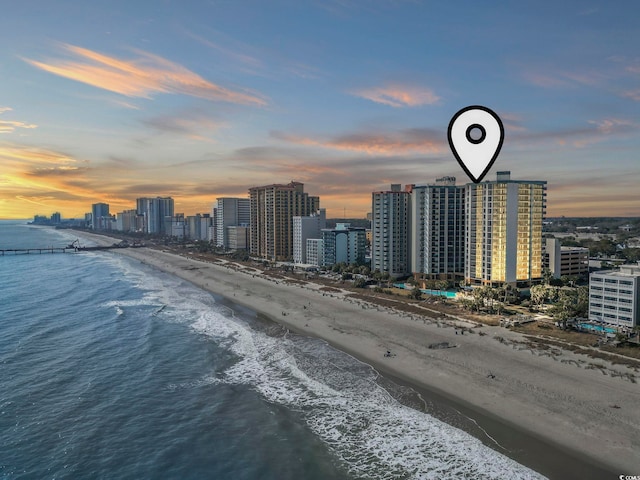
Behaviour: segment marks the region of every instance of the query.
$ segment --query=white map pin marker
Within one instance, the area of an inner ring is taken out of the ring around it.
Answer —
[[[450,121],[448,129],[448,139],[450,147],[459,164],[474,183],[479,183],[488,172],[495,161],[501,149],[504,137],[504,128],[502,122],[495,112],[483,106],[469,106],[457,112]]]

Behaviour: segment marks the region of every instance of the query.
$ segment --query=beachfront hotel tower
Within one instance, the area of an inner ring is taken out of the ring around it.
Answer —
[[[250,206],[250,255],[270,260],[293,260],[293,216],[308,216],[319,210],[319,196],[309,196],[304,190],[304,183],[292,182],[288,184],[275,184],[264,186],[249,188]]]
[[[235,233],[236,239],[239,229],[232,229],[228,228],[237,226],[248,227],[250,222],[250,202],[249,198],[222,197],[217,199],[216,204],[213,210],[214,214],[215,235],[214,239],[216,246],[231,249],[231,244],[230,235]],[[237,240],[233,243],[237,246]]]
[[[515,284],[529,284],[542,278],[543,251],[542,246],[542,225],[546,204],[546,181],[511,180],[509,171],[497,173],[496,181],[467,184],[465,200],[466,222],[465,247],[465,279],[468,283],[486,285]]]
[[[171,220],[174,215],[174,200],[170,197],[142,197],[136,199],[136,208],[137,214],[143,216],[144,228],[144,233],[168,235],[171,235]]]
[[[348,265],[355,264],[361,265],[365,263],[366,247],[366,235],[365,228],[357,227],[351,227],[349,223],[338,223],[334,229],[322,229],[323,255],[322,265],[329,266],[339,263],[343,263]]]
[[[465,186],[455,186],[455,177],[444,177],[436,180],[436,184],[414,186],[411,195],[410,217],[412,234],[410,241],[411,263],[411,271],[417,279],[432,279],[455,280],[462,279],[464,274],[465,244]]]
[[[372,192],[372,225],[371,270],[387,273],[392,277],[400,277],[409,273],[409,240],[411,232],[409,220],[410,196],[413,185],[407,185],[403,191],[400,184],[392,184],[389,191]]]
[[[105,203],[96,203],[92,204],[91,225],[92,229],[95,230],[105,229],[105,220],[110,218],[109,205]]]

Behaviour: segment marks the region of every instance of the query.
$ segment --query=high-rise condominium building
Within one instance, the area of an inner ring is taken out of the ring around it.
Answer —
[[[185,235],[190,239],[204,241],[208,240],[209,228],[212,224],[212,219],[210,214],[204,214],[196,213],[196,215],[186,217],[185,228]]]
[[[372,271],[388,272],[392,277],[404,276],[409,272],[409,240],[411,232],[409,220],[411,185],[406,185],[403,191],[400,184],[392,184],[389,191],[372,192]]]
[[[529,283],[542,278],[542,225],[546,203],[546,181],[510,180],[510,172],[497,172],[497,180],[467,185],[465,202],[466,222],[465,248],[466,252],[465,269],[465,281],[476,284],[504,284]]]
[[[464,269],[465,247],[464,243],[465,225],[465,212],[464,208],[465,186],[455,186],[455,177],[444,177],[436,180],[434,185],[415,186],[412,190],[411,197],[411,227],[412,235],[410,240],[411,258],[411,270],[416,276],[426,279],[444,279],[453,280],[464,277]]]
[[[116,228],[118,231],[129,232],[137,231],[137,220],[138,216],[135,209],[131,209],[120,212],[116,214]]]
[[[299,264],[304,264],[308,263],[306,250],[307,244],[307,239],[317,239],[321,238],[321,230],[326,227],[326,210],[322,209],[309,216],[293,216],[293,262]]]
[[[223,247],[230,250],[229,234],[228,227],[233,226],[249,226],[250,222],[250,198],[240,198],[224,197],[218,199],[214,208],[215,216],[216,237],[215,238],[216,246]]]
[[[92,229],[97,230],[106,228],[104,223],[106,218],[110,217],[109,209],[109,205],[104,203],[97,203],[92,205]]]
[[[329,266],[339,263],[352,264],[363,264],[365,260],[366,248],[366,236],[365,229],[360,227],[352,227],[347,223],[338,223],[335,229],[322,229],[323,251],[323,256],[322,265]]]
[[[292,182],[288,184],[276,184],[258,187],[254,187],[249,190],[250,198],[250,251],[251,255],[273,260],[291,260],[293,255],[293,216],[308,216],[319,209],[319,197],[311,196],[304,192],[304,184],[297,182]]]
[[[144,216],[144,232],[154,234],[171,234],[171,219],[174,215],[174,200],[170,197],[143,197],[136,200],[137,209],[137,213]]]

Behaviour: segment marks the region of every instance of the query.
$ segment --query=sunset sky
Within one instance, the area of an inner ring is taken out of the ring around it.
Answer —
[[[247,196],[248,187],[272,183],[305,182],[305,191],[320,197],[329,217],[360,217],[370,210],[371,192],[387,188],[390,183],[428,183],[445,174],[457,177],[459,183],[469,182],[447,145],[447,126],[454,113],[468,105],[480,104],[495,110],[505,123],[504,148],[486,179],[494,179],[496,170],[511,170],[513,179],[548,180],[548,216],[640,216],[640,5],[637,1],[433,2],[390,0],[278,0],[26,1],[3,7],[0,24],[0,218],[24,218],[60,211],[65,218],[83,216],[96,201],[110,203],[112,213],[135,207],[135,198],[142,196],[173,196],[179,213],[207,213],[218,196]]]

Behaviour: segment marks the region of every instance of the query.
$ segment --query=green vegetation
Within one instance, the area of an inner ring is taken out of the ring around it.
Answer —
[[[516,304],[520,302],[520,295],[517,289],[508,285],[505,286],[495,287],[486,286],[474,288],[472,291],[471,298],[462,298],[458,301],[462,307],[467,310],[480,312],[483,311],[487,313],[500,315],[504,313],[505,309],[508,304]]]
[[[632,227],[630,233],[634,236],[640,235],[640,218],[636,217],[561,217],[559,218],[546,218],[550,223],[545,226],[545,232],[576,232],[579,227],[594,227],[593,232],[609,234],[620,234],[625,233],[619,227],[629,225]]]

